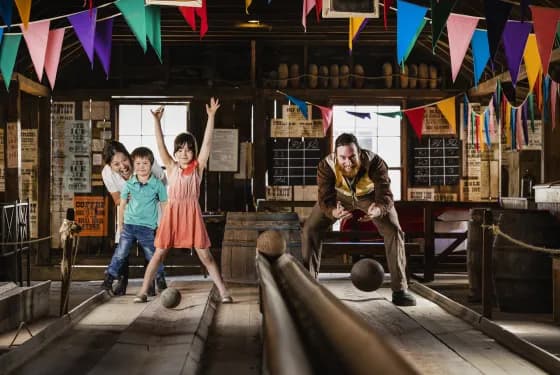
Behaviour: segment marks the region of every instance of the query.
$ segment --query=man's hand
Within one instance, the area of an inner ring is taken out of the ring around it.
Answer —
[[[337,206],[336,208],[332,210],[332,216],[336,219],[344,219],[348,218],[352,216],[352,213],[344,208],[341,204],[340,201],[337,201]]]
[[[374,219],[380,217],[382,213],[381,208],[376,205],[376,203],[373,203],[369,206],[367,214],[368,215],[370,219]]]

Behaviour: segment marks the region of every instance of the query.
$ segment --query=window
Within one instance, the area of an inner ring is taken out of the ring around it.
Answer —
[[[376,115],[377,112],[393,112],[400,111],[400,106],[346,106],[338,105],[333,107],[333,135],[334,139],[343,133],[353,133],[357,138],[361,148],[367,149],[379,154],[385,160],[389,167],[389,175],[391,179],[391,187],[395,200],[401,200],[401,183],[402,171],[401,148],[401,122],[400,118],[394,118]],[[361,118],[347,112],[369,113],[370,118]]]
[[[154,129],[153,117],[150,110],[156,108],[162,104],[156,103],[148,104],[122,104],[118,106],[119,131],[118,140],[123,143],[129,152],[132,152],[136,147],[143,146],[150,148],[154,154],[155,160],[161,165],[163,164],[157,148]],[[166,146],[171,155],[173,153],[174,145],[174,139],[179,133],[184,132],[188,129],[187,123],[188,103],[174,104],[165,104],[165,109],[162,121],[162,129]]]

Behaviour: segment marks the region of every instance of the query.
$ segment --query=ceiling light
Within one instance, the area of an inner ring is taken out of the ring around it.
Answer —
[[[253,24],[260,24],[260,21],[256,19],[250,19],[252,20],[248,20],[247,22]]]

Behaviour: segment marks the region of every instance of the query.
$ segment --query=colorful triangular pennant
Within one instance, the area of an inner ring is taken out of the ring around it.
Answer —
[[[400,66],[404,64],[426,22],[425,16],[427,12],[428,8],[424,7],[401,0],[397,0],[397,6],[398,10],[397,15],[397,60]]]
[[[4,34],[2,45],[0,47],[0,71],[2,74],[6,89],[9,90],[12,75],[22,35],[18,34]]]
[[[145,52],[147,51],[146,30],[146,16],[144,8],[144,0],[119,0],[115,2],[115,6],[119,9],[143,50]]]
[[[62,48],[65,30],[63,27],[59,29],[54,29],[49,31],[47,45],[44,68],[52,91],[54,89]]]
[[[532,24],[527,22],[523,22],[508,20],[504,28],[502,37],[509,71],[510,73],[512,85],[516,87],[518,73],[528,36],[532,28]]]
[[[451,14],[447,21],[447,26],[452,74],[452,79],[454,83],[461,67],[462,63],[478,21],[478,18],[456,14]]]
[[[34,66],[39,82],[41,82],[43,74],[48,37],[49,34],[50,20],[45,20],[28,24],[27,28],[22,30],[22,33],[28,48],[30,56]]]
[[[93,68],[94,58],[94,44],[97,12],[97,8],[93,8],[91,12],[88,10],[84,11],[68,16],[69,21],[73,27],[76,34],[81,43],[88,58]]]

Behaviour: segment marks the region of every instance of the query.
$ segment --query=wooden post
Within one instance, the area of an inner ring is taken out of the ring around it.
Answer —
[[[556,256],[553,259],[553,315],[553,319],[555,323],[560,323],[560,257]]]
[[[423,213],[425,240],[424,265],[424,282],[429,282],[434,280],[434,276],[435,246],[434,231],[433,214],[432,206],[430,202],[426,202],[423,206]]]
[[[483,316],[490,319],[492,318],[492,311],[493,303],[492,298],[493,294],[492,271],[492,251],[493,237],[492,230],[486,226],[489,225],[493,225],[493,220],[492,211],[489,209],[485,209],[484,212],[482,226],[483,224],[482,237],[482,298]]]

